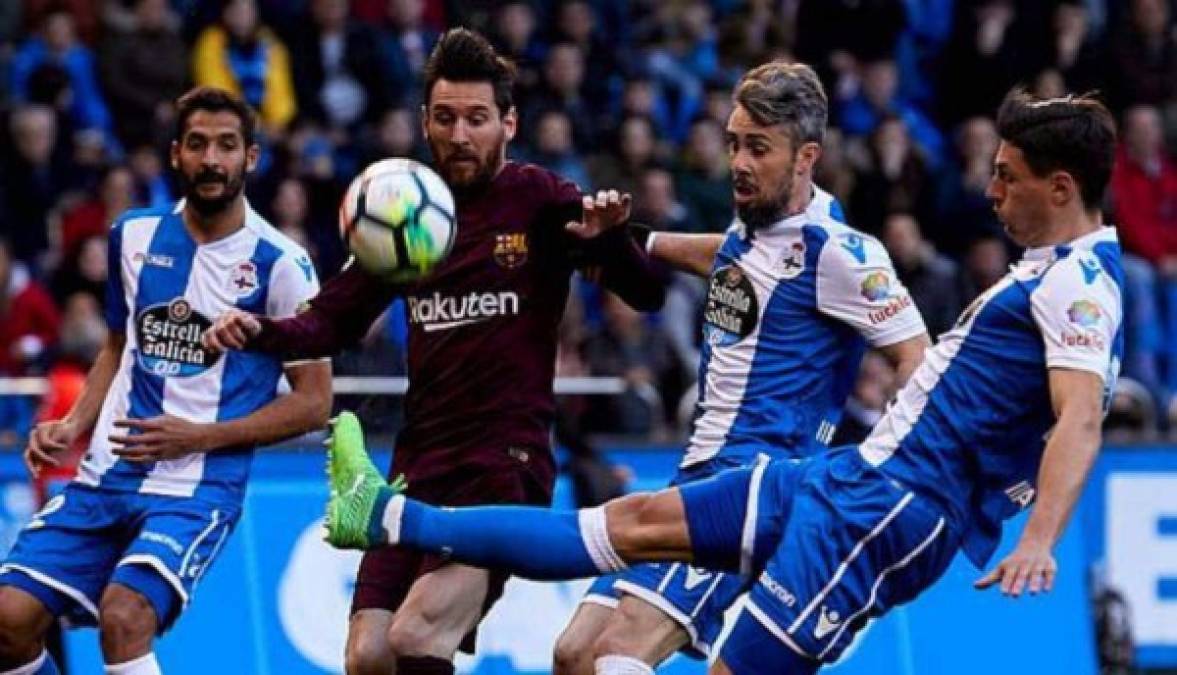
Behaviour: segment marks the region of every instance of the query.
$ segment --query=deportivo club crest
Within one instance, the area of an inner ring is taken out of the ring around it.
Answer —
[[[781,269],[780,276],[784,279],[792,279],[801,274],[805,266],[805,255],[806,249],[805,244],[801,241],[795,241],[787,249],[780,263]]]
[[[235,265],[231,274],[230,285],[233,292],[239,296],[245,296],[251,294],[258,287],[257,266],[251,261],[246,260],[238,263]]]
[[[526,233],[503,233],[496,235],[493,256],[497,264],[508,269],[514,269],[524,264],[528,256],[528,242]]]

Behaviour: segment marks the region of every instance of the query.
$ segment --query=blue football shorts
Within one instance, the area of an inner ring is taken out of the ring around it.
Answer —
[[[942,576],[958,549],[961,536],[939,507],[888,477],[861,458],[856,446],[846,446],[807,460],[781,460],[759,463],[755,467],[731,470],[681,487],[696,562],[710,568],[738,572],[750,581],[747,603],[719,655],[734,674],[765,672],[765,663],[794,672],[815,672],[819,664],[835,662],[867,620],[881,615],[894,606],[911,600]]]
[[[0,585],[16,586],[38,598],[54,616],[62,616],[75,625],[96,625],[102,594],[108,583],[118,583],[142,594],[155,609],[160,633],[170,626],[190,600],[195,587],[220,552],[240,516],[240,505],[212,504],[202,499],[113,491],[72,483],[43,507],[21,531],[7,559],[0,566]]]
[[[722,629],[725,611],[745,589],[746,581],[735,574],[714,571],[681,563],[647,563],[633,566],[623,572],[597,577],[581,601],[615,608],[623,594],[635,597],[657,608],[680,625],[689,637],[689,642],[683,649],[683,653],[694,658],[706,658]],[[717,457],[679,470],[668,486],[673,487],[706,479],[725,470],[747,466],[744,458]]]

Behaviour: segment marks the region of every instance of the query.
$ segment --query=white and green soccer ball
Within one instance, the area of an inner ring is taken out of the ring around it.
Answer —
[[[373,163],[351,182],[340,207],[339,220],[341,234],[358,263],[369,272],[393,281],[408,282],[424,277],[450,253],[456,236],[456,227],[454,199],[447,185],[432,169],[414,160],[394,157]]]

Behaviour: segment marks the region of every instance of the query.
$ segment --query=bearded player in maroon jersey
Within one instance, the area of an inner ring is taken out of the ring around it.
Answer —
[[[410,384],[405,401],[405,425],[398,437],[391,474],[406,476],[409,494],[432,504],[459,506],[494,503],[549,504],[556,473],[549,440],[554,414],[553,380],[557,333],[574,269],[587,265],[600,270],[600,280],[638,310],[659,308],[665,293],[659,276],[624,227],[613,227],[629,218],[629,196],[611,191],[584,198],[573,184],[538,166],[506,161],[506,145],[516,134],[517,116],[512,97],[514,70],[481,36],[461,28],[443,35],[427,63],[423,128],[436,168],[456,195],[458,227],[453,253],[426,279],[411,285],[390,285],[352,265],[326,284],[305,312],[290,320],[274,321],[234,311],[223,315],[206,334],[206,345],[215,349],[255,349],[295,358],[327,355],[357,343],[395,295],[405,297],[409,318],[408,367]],[[508,576],[395,547],[367,553],[362,561],[353,602],[346,656],[348,674],[396,674],[454,673],[452,658],[457,649],[472,653],[475,627],[502,591]]]

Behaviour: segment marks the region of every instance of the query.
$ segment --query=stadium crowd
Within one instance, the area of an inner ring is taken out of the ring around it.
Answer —
[[[347,183],[366,163],[392,155],[427,159],[418,118],[423,64],[441,29],[459,23],[483,30],[517,64],[520,131],[508,154],[550,168],[589,189],[614,188],[634,194],[637,220],[659,230],[713,232],[726,230],[732,214],[724,129],[733,85],[745,68],[780,56],[812,63],[823,79],[833,112],[816,181],[841,199],[851,224],[882,239],[934,336],[947,329],[972,298],[1002,275],[1015,255],[984,195],[998,141],[992,115],[1007,88],[1020,81],[1044,97],[1098,89],[1120,119],[1121,146],[1106,210],[1125,245],[1127,350],[1114,420],[1140,434],[1177,427],[1177,150],[1177,11],[1169,0],[559,0],[10,0],[0,8],[0,376],[47,375],[52,386],[44,401],[0,396],[0,444],[16,441],[38,416],[53,416],[77,390],[104,334],[105,233],[113,217],[129,207],[168,204],[177,194],[166,164],[176,97],[192,84],[221,86],[241,93],[261,114],[263,159],[247,190],[253,207],[311,251],[322,278],[337,272],[346,255],[335,224],[338,202]],[[588,283],[574,291],[561,334],[560,375],[623,376],[632,386],[623,397],[566,397],[562,419],[575,431],[671,438],[681,435],[690,416],[705,282],[668,273],[669,299],[659,315],[643,316]],[[395,305],[361,349],[338,358],[337,374],[403,373],[404,312]],[[874,422],[894,388],[884,360],[866,359],[841,432],[847,440]]]

